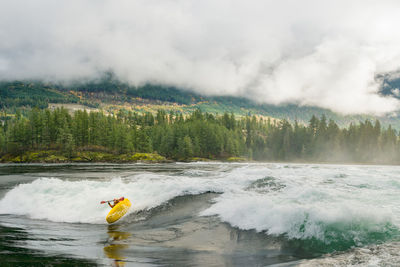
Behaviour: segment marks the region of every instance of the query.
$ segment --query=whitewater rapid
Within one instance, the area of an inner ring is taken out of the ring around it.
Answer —
[[[269,235],[284,236],[289,239],[317,241],[336,248],[358,246],[392,239],[399,236],[400,222],[400,168],[387,166],[302,165],[298,164],[218,164],[215,168],[208,170],[195,168],[195,163],[193,167],[177,173],[156,173],[143,171],[122,177],[113,177],[97,179],[77,180],[47,177],[41,177],[29,183],[20,184],[8,191],[0,201],[0,214],[22,215],[31,218],[57,222],[76,223],[105,224],[105,217],[109,210],[108,205],[99,205],[100,201],[122,196],[130,199],[133,205],[130,214],[158,207],[179,196],[194,195],[210,192],[218,193],[211,206],[200,212],[200,216],[215,216],[235,227],[244,230],[255,230]]]

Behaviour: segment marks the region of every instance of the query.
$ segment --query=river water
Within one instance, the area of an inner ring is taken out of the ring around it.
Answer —
[[[400,167],[388,166],[365,166],[343,165],[245,163],[241,164],[215,163],[170,163],[166,164],[80,164],[62,165],[54,164],[0,165],[0,260],[11,265],[42,264],[67,264],[80,266],[304,266],[400,266]],[[104,219],[110,208],[106,205],[99,205],[100,201],[122,196],[131,200],[132,206],[129,213],[114,225],[108,225]]]

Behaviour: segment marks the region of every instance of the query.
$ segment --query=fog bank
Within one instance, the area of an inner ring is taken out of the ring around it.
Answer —
[[[398,1],[346,0],[328,1],[323,0],[241,1],[184,0],[147,1],[75,0],[63,1],[41,0],[32,1],[20,0],[2,0],[0,7],[0,80],[27,79],[43,79],[51,81],[66,81],[95,78],[107,71],[112,71],[120,79],[136,86],[149,82],[177,86],[203,94],[244,96],[262,103],[280,104],[287,103],[317,106],[344,113],[369,113],[380,114],[398,109],[399,101],[389,97],[383,97],[378,94],[381,82],[375,79],[377,74],[397,73],[400,65],[400,37],[398,33],[400,5]]]

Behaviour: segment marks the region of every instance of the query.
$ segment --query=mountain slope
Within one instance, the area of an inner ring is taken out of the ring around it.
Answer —
[[[42,108],[46,108],[48,103],[78,103],[87,107],[100,108],[111,113],[120,109],[124,109],[139,112],[154,112],[159,109],[170,110],[186,113],[199,109],[205,112],[222,114],[226,112],[241,116],[252,115],[261,115],[281,119],[296,120],[306,124],[312,115],[320,116],[324,115],[329,119],[335,120],[339,125],[344,126],[354,122],[379,119],[384,126],[391,125],[400,130],[400,117],[396,113],[389,116],[376,117],[368,115],[342,115],[329,110],[316,107],[302,106],[291,104],[277,106],[266,104],[258,104],[248,99],[229,96],[206,96],[169,86],[147,84],[138,88],[119,81],[109,75],[100,80],[83,83],[74,83],[66,85],[40,82],[36,81],[24,81],[4,82],[0,83],[0,109],[13,113],[19,107],[27,108],[36,106]],[[384,88],[383,94],[391,94],[393,86],[389,85]]]

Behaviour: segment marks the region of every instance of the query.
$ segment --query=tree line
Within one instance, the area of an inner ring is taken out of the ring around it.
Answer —
[[[15,112],[18,107],[38,107],[43,109],[48,107],[48,103],[79,103],[79,98],[71,94],[66,90],[62,91],[60,86],[46,84],[39,82],[18,82],[20,81],[8,82],[0,81],[0,109]]]
[[[76,111],[71,115],[66,109],[60,108],[54,110],[34,108],[23,115],[19,110],[13,117],[3,116],[0,126],[0,154],[20,155],[26,151],[49,150],[61,151],[65,156],[71,158],[78,151],[104,151],[116,154],[140,152],[155,152],[172,160],[186,160],[196,157],[215,159],[225,159],[231,157],[240,157],[256,160],[281,161],[346,162],[373,163],[392,163],[396,164],[400,162],[400,145],[398,133],[391,127],[383,128],[378,120],[372,122],[368,120],[340,128],[333,120],[329,120],[324,116],[311,118],[307,125],[285,120],[274,120],[251,116],[237,118],[232,114],[215,115],[197,110],[190,114],[183,115],[182,113],[159,111],[155,114],[149,113],[140,114],[121,110],[115,114],[107,114],[99,112]]]

